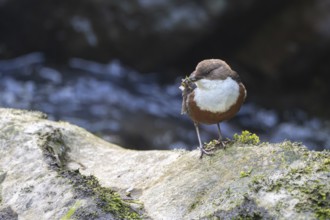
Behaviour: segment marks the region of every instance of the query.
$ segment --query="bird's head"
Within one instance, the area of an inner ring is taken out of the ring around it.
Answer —
[[[209,60],[204,60],[199,63],[189,77],[189,81],[194,82],[196,83],[197,87],[201,88],[205,88],[209,87],[207,86],[208,82],[216,80],[224,80],[228,78],[226,77],[230,77],[234,78],[236,74],[230,67],[227,63],[222,60],[218,59],[207,59]]]

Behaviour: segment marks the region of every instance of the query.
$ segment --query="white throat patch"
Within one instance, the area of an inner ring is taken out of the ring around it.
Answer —
[[[237,100],[239,96],[239,86],[237,82],[232,79],[233,78],[228,77],[227,79],[223,80],[214,80],[202,79],[196,82],[197,88],[194,90],[195,94],[194,99],[197,105],[200,109],[209,111],[214,112],[224,112],[228,110]]]

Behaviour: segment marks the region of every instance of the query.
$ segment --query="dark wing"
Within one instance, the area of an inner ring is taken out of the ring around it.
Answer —
[[[189,109],[188,108],[188,102],[187,102],[189,94],[193,92],[193,91],[196,87],[195,83],[191,82],[188,77],[186,79],[182,81],[181,86],[183,86],[182,95],[183,99],[182,104],[181,114],[185,114],[188,113]]]

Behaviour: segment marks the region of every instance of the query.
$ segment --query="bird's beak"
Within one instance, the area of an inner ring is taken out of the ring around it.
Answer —
[[[194,76],[190,76],[189,79],[189,81],[194,82],[195,82],[199,79]]]
[[[195,71],[191,73],[188,79],[189,79],[190,82],[195,82],[203,78],[201,76],[200,74],[198,75],[196,75],[196,71]]]

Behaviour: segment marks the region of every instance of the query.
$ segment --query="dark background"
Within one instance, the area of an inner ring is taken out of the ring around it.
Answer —
[[[127,147],[141,149],[194,148],[197,143],[192,124],[186,116],[180,116],[180,93],[177,89],[180,79],[191,73],[199,61],[208,58],[220,58],[226,60],[240,75],[248,90],[248,98],[246,104],[236,118],[223,125],[225,134],[230,137],[233,133],[248,129],[260,135],[265,141],[279,141],[286,139],[301,141],[314,149],[322,149],[330,146],[329,133],[330,103],[329,99],[330,69],[330,0],[268,0],[208,0],[204,1],[146,0],[115,1],[95,0],[65,1],[17,0],[0,0],[0,106],[40,110],[49,114],[51,119],[73,122],[109,140]],[[203,138],[208,139],[216,135],[216,128],[204,127]]]

